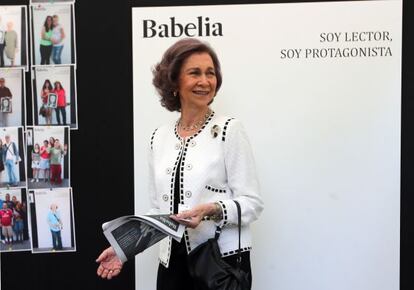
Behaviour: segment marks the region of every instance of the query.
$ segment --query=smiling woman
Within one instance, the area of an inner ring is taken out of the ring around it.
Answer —
[[[161,97],[161,105],[170,111],[177,111],[182,114],[177,121],[163,126],[154,131],[151,139],[149,152],[150,184],[149,188],[151,204],[148,214],[170,213],[172,218],[186,226],[184,237],[180,243],[168,238],[161,241],[157,282],[157,290],[195,289],[223,289],[219,287],[208,288],[204,285],[205,281],[201,281],[192,276],[195,266],[189,262],[188,255],[201,244],[214,237],[217,231],[221,232],[218,244],[224,261],[231,267],[238,267],[247,274],[247,284],[251,284],[251,270],[250,261],[251,239],[249,224],[257,219],[263,209],[263,203],[259,194],[254,162],[248,139],[240,122],[232,118],[216,115],[209,107],[222,83],[220,64],[216,54],[209,45],[196,39],[183,39],[172,45],[164,54],[161,61],[153,69],[153,83]],[[122,265],[112,248],[107,248],[97,260],[100,264],[97,274],[104,278],[111,278],[119,274]],[[238,214],[236,200],[241,206],[241,243],[239,243]],[[240,248],[241,260],[237,255]]]

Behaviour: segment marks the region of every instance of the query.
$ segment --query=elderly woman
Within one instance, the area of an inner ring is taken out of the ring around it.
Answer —
[[[222,83],[220,64],[216,54],[209,45],[196,39],[184,39],[177,42],[168,49],[153,71],[153,83],[161,97],[161,105],[170,111],[180,112],[180,117],[177,121],[159,128],[153,132],[149,146],[150,190],[151,209],[149,214],[170,213],[172,218],[184,224],[187,228],[180,244],[168,237],[161,242],[157,283],[157,289],[194,289],[194,282],[190,274],[187,255],[196,247],[214,236],[217,224],[222,227],[222,232],[218,241],[223,259],[230,265],[236,266],[236,254],[238,247],[237,208],[233,200],[237,200],[241,207],[241,228],[242,270],[251,274],[250,262],[251,238],[249,224],[258,218],[263,208],[263,204],[258,191],[258,184],[254,167],[254,161],[248,139],[240,122],[235,119],[217,115],[209,106],[213,101]],[[111,278],[119,273],[122,266],[113,249],[108,247],[97,260],[100,264],[97,274],[104,278]]]

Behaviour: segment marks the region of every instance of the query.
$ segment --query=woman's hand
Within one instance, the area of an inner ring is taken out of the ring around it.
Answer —
[[[97,270],[97,275],[104,279],[111,279],[119,274],[121,271],[123,264],[119,258],[117,257],[115,252],[113,248],[109,247],[103,251],[97,259],[96,262],[100,264]]]
[[[201,204],[196,206],[189,210],[183,211],[181,213],[174,215],[170,216],[171,218],[184,225],[190,228],[196,228],[200,223],[205,216],[210,216],[215,214],[216,208],[215,204],[213,203],[204,203],[206,204]]]

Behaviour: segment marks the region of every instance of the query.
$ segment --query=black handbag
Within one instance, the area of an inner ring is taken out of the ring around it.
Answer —
[[[222,259],[218,243],[217,242],[221,232],[221,228],[217,226],[215,237],[210,239],[197,247],[189,253],[188,258],[190,267],[189,271],[197,287],[197,290],[251,290],[250,280],[250,274],[245,272],[240,268],[241,262],[241,244],[240,240],[241,232],[241,212],[240,205],[237,201],[233,201],[236,203],[238,214],[238,238],[237,265],[236,269],[227,263]]]

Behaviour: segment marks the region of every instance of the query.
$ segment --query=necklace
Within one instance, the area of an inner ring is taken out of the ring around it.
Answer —
[[[200,128],[210,116],[212,112],[213,111],[209,108],[203,118],[188,126],[184,126],[181,122],[181,117],[178,121],[178,126],[180,130],[189,132]]]

